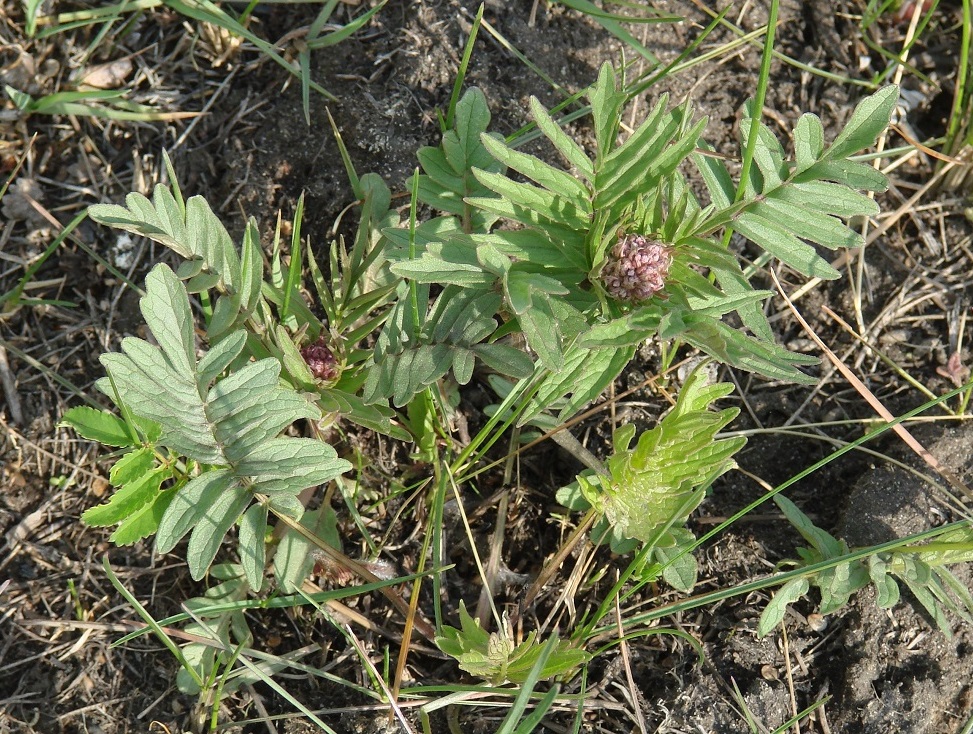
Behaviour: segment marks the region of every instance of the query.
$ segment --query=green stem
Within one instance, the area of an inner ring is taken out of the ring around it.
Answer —
[[[735,202],[740,202],[743,198],[755,154],[762,114],[769,82],[770,68],[773,56],[774,39],[777,21],[779,0],[772,0],[769,15],[765,40],[756,92],[754,99],[747,144],[743,154],[743,160],[740,177],[740,184],[736,192]]]
[[[409,260],[417,260],[416,241],[416,224],[419,180],[419,169],[415,168],[411,184],[411,195],[409,229]],[[410,336],[414,345],[418,340],[419,332],[421,323],[420,318],[418,292],[418,283],[413,279],[409,279],[409,289],[412,317],[412,327]]]
[[[967,84],[970,67],[970,47],[973,40],[973,10],[971,0],[962,0],[962,12],[963,16],[961,40],[959,49],[960,54],[957,72],[956,88],[946,134],[946,152],[952,154],[958,153],[963,144],[973,141],[973,126],[967,114],[973,106],[973,97],[970,93]],[[971,126],[967,131],[963,141],[957,144],[957,137],[960,131],[960,126],[964,121]]]

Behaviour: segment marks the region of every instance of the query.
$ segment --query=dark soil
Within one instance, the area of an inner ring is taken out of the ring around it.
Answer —
[[[0,429],[0,538],[0,732],[83,732],[190,731],[207,711],[174,689],[175,661],[152,637],[110,647],[138,618],[109,582],[100,563],[106,553],[121,581],[158,620],[201,591],[175,556],[158,558],[147,543],[113,549],[103,531],[82,527],[79,513],[103,498],[109,462],[55,424],[63,410],[79,401],[30,360],[39,360],[86,392],[101,373],[96,357],[140,326],[136,295],[74,244],[66,244],[35,278],[61,283],[37,295],[72,300],[76,308],[24,307],[0,321],[20,401],[19,416],[8,403]],[[305,230],[313,247],[324,248],[337,215],[354,200],[324,107],[330,109],[358,173],[377,172],[401,195],[420,146],[438,143],[437,112],[445,109],[477,4],[467,0],[393,0],[357,35],[314,56],[314,78],[338,98],[333,103],[311,93],[311,126],[305,123],[298,82],[276,66],[242,54],[221,68],[184,63],[178,84],[185,109],[200,109],[194,89],[210,88],[232,71],[232,82],[183,140],[189,122],[101,128],[96,148],[114,157],[84,153],[76,132],[36,117],[4,127],[4,173],[30,133],[41,134],[29,173],[38,197],[63,223],[90,202],[115,199],[161,179],[161,148],[169,149],[186,194],[203,193],[236,236],[251,215],[270,238],[280,209],[288,220],[302,191],[306,197]],[[799,731],[873,734],[957,732],[971,715],[971,627],[953,618],[953,637],[943,635],[911,598],[882,611],[868,589],[822,625],[813,617],[817,597],[798,603],[775,634],[758,639],[755,624],[769,597],[762,592],[681,613],[663,622],[701,641],[705,662],[680,638],[661,635],[633,642],[628,652],[640,701],[629,702],[623,660],[612,652],[592,666],[589,686],[603,707],[585,713],[585,732],[637,732],[631,713],[638,706],[650,732],[747,732],[745,707],[759,731],[772,731],[803,709],[823,701]],[[957,314],[969,310],[970,230],[955,195],[946,191],[878,237],[839,281],[816,286],[798,305],[817,332],[897,415],[926,401],[822,311],[825,304],[855,325],[857,301],[871,343],[937,395],[952,387],[942,369],[957,347]],[[853,452],[800,481],[786,493],[821,527],[857,546],[909,535],[955,518],[950,505],[937,490],[877,456]],[[490,0],[483,15],[494,30],[570,94],[586,88],[604,61],[619,62],[623,46],[595,22],[559,5]],[[577,470],[560,449],[545,445],[523,457],[522,485],[508,496],[505,563],[513,583],[497,600],[515,604],[524,584],[556,550],[565,532],[552,517],[555,490]],[[670,76],[648,90],[627,121],[634,121],[665,92],[676,102],[690,96],[709,121],[705,135],[718,151],[735,155],[739,106],[754,92],[760,49],[752,47]],[[863,399],[824,363],[817,388],[772,384],[738,373],[739,431],[875,417]],[[872,75],[850,4],[782,1],[777,49],[818,69],[865,80]],[[766,574],[804,542],[770,503],[710,541],[699,551],[701,592],[734,586]],[[564,98],[482,28],[465,82],[481,87],[492,107],[493,129],[507,135],[526,125],[529,95],[551,106]],[[783,137],[803,111],[818,113],[832,137],[853,109],[859,88],[825,80],[777,60],[764,111]],[[742,468],[774,487],[834,451],[834,443],[861,436],[861,423],[754,435],[738,459]],[[326,665],[367,687],[348,641],[310,615],[251,614],[255,648],[281,652],[317,644],[305,663]],[[370,709],[339,685],[295,679],[286,686],[339,733],[386,731],[387,709]],[[913,61],[932,80],[909,122],[922,138],[943,134],[943,95],[957,47],[934,35]],[[688,19],[680,25],[629,25],[647,48],[668,62],[690,44],[709,20],[692,4],[673,1],[654,4]],[[766,492],[744,473],[724,476],[691,522],[698,536]],[[973,479],[973,432],[959,423],[916,432],[925,447],[966,481]],[[52,238],[52,226],[30,208],[20,213],[7,209],[0,244],[19,257],[34,255]],[[476,604],[480,586],[463,531],[447,528],[454,543],[447,609]],[[270,689],[259,685],[224,701],[221,721],[235,722],[294,710]],[[495,526],[502,477],[486,477],[468,507],[483,557]],[[270,3],[260,8],[260,32],[272,40],[311,21],[317,8]],[[660,394],[645,387],[616,406],[619,418],[649,427],[668,406]],[[894,190],[880,198],[883,211],[893,211],[932,174],[929,160],[897,170]],[[407,457],[386,455],[373,437],[351,434],[362,450],[383,452],[366,473],[379,493]],[[457,670],[439,657],[413,652],[417,680],[457,682]],[[504,714],[474,708],[460,713],[452,731],[493,732]],[[818,351],[777,300],[779,340],[797,351]],[[658,354],[648,346],[615,388],[620,393],[658,372]],[[604,411],[573,430],[596,452],[605,448],[612,424]],[[85,222],[77,236],[109,260],[117,255],[117,236]],[[422,541],[399,525],[397,564],[412,569]],[[767,2],[760,0],[730,14],[748,32],[766,22]],[[146,19],[139,32],[166,45],[174,13]],[[131,270],[134,283],[167,254],[143,246]],[[871,447],[932,474],[893,438]],[[84,173],[87,159],[124,173],[100,187]],[[397,631],[397,620],[382,618],[381,599],[361,598],[356,610]],[[942,2],[935,29],[955,28],[959,4]],[[874,29],[890,47],[904,29],[886,17]],[[378,662],[386,644],[394,662],[398,643],[369,637]],[[553,714],[548,731],[567,731],[573,713]],[[607,589],[611,579],[578,597],[578,610]],[[664,590],[632,600],[657,605],[675,598]],[[313,731],[304,721],[286,721],[270,731]],[[463,394],[470,405],[488,402],[480,385]],[[732,34],[718,29],[703,48],[730,41]],[[780,276],[791,293],[803,282],[785,270]],[[591,137],[582,119],[571,132],[582,142]],[[388,502],[385,532],[402,503]],[[435,715],[433,731],[448,731],[446,716]],[[553,152],[534,142],[529,151],[553,159]],[[465,407],[471,425],[482,420],[475,407]],[[532,612],[542,619],[549,596]],[[266,732],[268,724],[234,729]],[[969,569],[956,572],[969,585]]]

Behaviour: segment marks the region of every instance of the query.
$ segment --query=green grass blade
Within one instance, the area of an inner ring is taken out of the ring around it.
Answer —
[[[49,258],[78,225],[88,217],[86,211],[77,215],[58,235],[45,250],[27,269],[16,286],[5,294],[0,294],[0,312],[4,311],[17,305],[25,302],[22,295],[26,287]]]
[[[309,38],[308,45],[310,49],[315,50],[332,46],[346,39],[361,28],[384,7],[388,0],[382,0],[379,4],[369,10],[356,18],[341,28],[326,35],[315,38]],[[332,5],[336,4],[332,1]]]
[[[304,211],[304,195],[302,191],[297,203],[293,221],[291,238],[290,259],[287,278],[283,290],[283,301],[281,309],[281,321],[286,321],[291,314],[290,306],[292,298],[298,293],[301,283],[302,266],[303,262],[301,248],[301,230]]]
[[[225,30],[250,42],[269,58],[277,64],[292,74],[297,74],[298,70],[278,53],[273,45],[258,36],[230,16],[223,10],[208,0],[197,0],[192,4],[179,0],[166,0],[166,5],[179,13],[195,20],[211,23]],[[336,97],[318,84],[309,81],[310,87],[331,101],[336,101]]]
[[[631,48],[638,54],[657,67],[660,63],[659,59],[631,34],[622,25],[618,20],[619,16],[606,13],[589,0],[558,0],[563,4],[591,17],[606,30]],[[683,19],[677,16],[661,16],[657,18],[624,18],[625,22],[676,22]]]
[[[765,40],[757,86],[752,108],[753,112],[750,122],[750,128],[743,154],[743,160],[740,176],[741,183],[737,190],[735,199],[738,203],[743,199],[745,192],[745,183],[749,179],[759,138],[759,128],[768,86],[779,6],[779,0],[772,0],[766,30]],[[731,233],[729,227],[724,236],[724,242],[728,244]]]
[[[128,589],[123,585],[114,572],[106,555],[103,561],[103,568],[111,583],[122,596],[135,610],[138,615],[145,621],[149,628],[189,674],[202,689],[204,682],[197,672],[186,660],[180,648],[165,631],[162,627]],[[117,641],[113,646],[121,644]]]
[[[36,32],[38,16],[43,0],[24,0],[23,5],[25,28],[25,35],[29,38],[33,38]]]
[[[356,198],[360,199],[364,199],[364,191],[361,185],[359,177],[355,169],[336,123],[329,109],[325,108],[339,151],[342,160],[349,180],[349,184]]]
[[[474,46],[482,20],[485,5],[481,3],[473,22],[464,50],[451,95],[445,123],[441,132],[445,132],[453,127],[456,107],[459,100]]]
[[[532,667],[511,708],[496,734],[522,734],[533,730],[524,728],[521,718],[532,696],[534,688],[540,679],[544,667],[548,659],[557,646],[557,638],[552,636],[545,642],[537,659]],[[539,709],[543,715],[553,702],[554,697],[558,691],[558,686],[554,686],[542,700]]]
[[[963,145],[973,142],[973,91],[969,86],[969,77],[973,67],[971,59],[971,45],[973,45],[973,0],[962,0],[962,23],[960,53],[958,62],[954,96],[946,133],[946,151],[956,154]]]

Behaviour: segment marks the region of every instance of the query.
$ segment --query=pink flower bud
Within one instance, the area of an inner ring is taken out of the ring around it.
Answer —
[[[617,243],[608,254],[607,259],[600,276],[603,285],[607,293],[617,300],[636,304],[647,301],[664,288],[665,283],[672,261],[671,250],[663,244],[637,234],[620,235]]]
[[[324,339],[320,339],[315,343],[302,348],[300,352],[315,379],[319,381],[331,382],[337,379],[339,375],[339,368],[334,354],[325,344]]]

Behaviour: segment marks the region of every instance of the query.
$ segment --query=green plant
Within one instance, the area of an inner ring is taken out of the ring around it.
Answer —
[[[106,354],[101,359],[109,375],[97,384],[131,420],[78,407],[63,418],[83,435],[112,431],[129,436],[125,446],[133,449],[115,464],[112,481],[121,487],[105,505],[88,511],[86,521],[96,525],[121,524],[114,537],[125,544],[154,533],[159,552],[169,551],[189,532],[187,558],[192,576],[198,580],[206,573],[230,528],[239,522],[240,557],[250,586],[258,591],[263,583],[268,511],[300,519],[304,509],[297,497],[305,488],[329,481],[351,467],[324,441],[279,435],[296,420],[321,418],[320,410],[298,392],[279,385],[281,363],[272,357],[239,361],[248,337],[244,331],[232,331],[197,360],[192,316],[186,288],[169,267],[160,264],[149,274],[140,308],[159,347],[132,336],[122,341],[122,354]]]
[[[162,112],[145,105],[125,100],[126,90],[100,90],[56,92],[39,98],[35,98],[6,84],[4,90],[24,117],[37,114],[54,115],[75,115],[116,120],[135,121],[158,121],[182,119],[196,116],[196,112]]]
[[[973,622],[973,597],[968,589],[946,566],[973,560],[973,531],[968,527],[952,527],[941,532],[930,544],[908,545],[904,540],[901,548],[852,560],[843,560],[851,553],[848,544],[817,527],[793,502],[778,494],[774,500],[785,516],[810,545],[797,550],[801,560],[785,562],[781,565],[799,568],[834,561],[833,565],[806,576],[800,576],[785,583],[775,594],[761,615],[758,633],[765,636],[782,622],[788,605],[802,598],[813,584],[821,594],[820,614],[829,615],[847,604],[853,594],[870,584],[874,587],[878,605],[883,608],[893,607],[900,599],[899,582],[904,583],[911,593],[945,635],[952,635],[944,611],[949,610],[969,622]]]
[[[98,4],[94,7],[60,13],[55,16],[40,16],[40,0],[24,0],[24,9],[27,37],[43,38],[89,26],[100,26],[95,45],[110,33],[114,25],[119,24],[123,30],[131,25],[131,15],[148,13],[157,8],[165,8],[198,23],[210,24],[235,38],[245,40],[260,53],[300,80],[305,121],[310,125],[310,94],[312,90],[329,100],[335,100],[335,96],[311,79],[311,54],[342,42],[367,25],[388,1],[382,0],[341,26],[335,26],[331,21],[340,0],[326,0],[310,25],[295,33],[296,63],[286,58],[273,43],[267,41],[250,28],[250,15],[255,4],[249,4],[240,14],[209,0],[142,0],[138,2],[123,1],[113,4]],[[194,116],[196,112],[161,112],[125,99],[127,90],[63,91],[37,99],[7,85],[6,92],[24,114],[75,114],[119,120],[168,120]]]
[[[790,161],[768,127],[758,123],[753,141],[749,116],[741,126],[744,147],[753,150],[754,166],[738,192],[726,168],[699,137],[706,120],[693,121],[688,103],[667,111],[664,97],[625,143],[616,144],[625,95],[618,91],[613,71],[606,65],[589,93],[596,139],[596,153],[590,158],[535,99],[530,106],[535,122],[578,177],[484,135],[490,116],[477,92],[468,92],[455,129],[445,134],[441,149],[419,157],[425,173],[417,190],[420,200],[448,214],[406,230],[385,232],[396,246],[390,251],[391,271],[424,289],[435,283],[445,286],[443,295],[425,316],[400,299],[383,331],[369,396],[402,405],[452,368],[457,381],[466,383],[472,373],[474,345],[493,345],[510,332],[521,332],[539,360],[537,395],[518,420],[523,424],[566,394],[572,395],[557,415],[562,422],[601,392],[624,368],[638,344],[657,334],[663,342],[688,342],[721,362],[776,378],[810,381],[798,368],[814,361],[776,346],[759,303],[770,294],[752,287],[734,256],[713,235],[730,226],[804,275],[832,278],[839,276],[806,240],[831,248],[861,244],[862,238],[838,219],[877,213],[877,206],[855,189],[883,190],[884,175],[849,157],[873,142],[887,124],[897,92],[892,86],[863,101],[832,145],[825,146],[820,119],[804,114],[794,131],[795,159]],[[644,299],[619,298],[610,278],[631,232],[664,248],[667,264],[663,289]],[[703,208],[688,186],[679,166],[692,159],[713,201]],[[490,215],[520,228],[476,230],[491,225]],[[733,329],[722,319],[735,311],[747,329]],[[500,163],[533,182],[527,183],[502,174]],[[477,353],[489,366],[511,374],[513,363],[493,364]],[[477,169],[477,160],[497,161]],[[424,369],[411,369],[417,358]]]
[[[457,660],[461,669],[497,685],[507,682],[522,683],[527,679],[544,650],[544,645],[536,640],[536,632],[531,632],[523,642],[516,644],[513,639],[513,632],[506,623],[499,632],[489,633],[480,626],[478,621],[472,619],[461,601],[459,611],[460,629],[444,625],[436,641],[441,650]],[[537,677],[541,680],[547,680],[570,672],[592,657],[587,653],[553,637],[549,642],[552,648]]]
[[[354,243],[332,242],[324,269],[301,241],[302,201],[298,203],[289,244],[274,236],[266,275],[255,221],[249,221],[238,248],[201,196],[185,200],[169,165],[171,187],[157,186],[151,199],[131,193],[123,206],[99,205],[89,209],[95,221],[156,240],[184,259],[175,271],[160,263],[148,274],[141,312],[157,345],[131,337],[102,359],[108,376],[97,383],[120,414],[77,407],[63,417],[79,434],[125,451],[112,468],[113,497],[83,517],[93,525],[117,525],[112,539],[127,544],[154,534],[157,550],[168,553],[188,534],[187,559],[194,579],[221,569],[209,603],[259,591],[271,561],[281,590],[297,592],[310,568],[306,541],[313,539],[346,564],[330,506],[308,512],[311,490],[352,469],[322,437],[324,427],[343,418],[418,446],[415,456],[432,465],[428,503],[430,532],[419,563],[442,568],[442,519],[447,487],[457,491],[476,474],[478,458],[513,424],[560,425],[597,397],[623,370],[640,343],[656,337],[669,357],[687,343],[721,363],[780,379],[812,381],[800,368],[816,361],[778,346],[760,306],[770,292],[754,288],[720,235],[734,229],[805,276],[838,277],[809,242],[831,248],[860,245],[861,237],[841,220],[878,210],[858,189],[882,190],[885,176],[851,157],[872,143],[887,123],[897,91],[888,87],[860,103],[844,129],[828,147],[819,118],[803,115],[794,131],[794,159],[763,123],[744,117],[742,146],[753,163],[738,186],[701,137],[706,120],[694,120],[688,102],[669,109],[664,97],[626,140],[618,141],[625,96],[608,64],[589,91],[596,149],[586,153],[535,99],[530,104],[535,124],[571,168],[556,168],[491,132],[487,99],[475,88],[458,100],[440,145],[418,151],[422,173],[413,176],[408,221],[392,210],[389,187],[372,173],[358,178],[345,157],[361,216]],[[729,392],[728,384],[709,385],[699,369],[686,380],[673,410],[634,444],[634,426],[618,429],[607,465],[580,477],[569,505],[602,522],[597,533],[638,552],[631,568],[642,584],[661,577],[681,590],[695,584],[694,540],[684,524],[713,480],[730,469],[743,440],[717,437],[737,411],[711,407]],[[523,682],[523,706],[537,681],[567,675],[590,658],[584,647],[605,606],[568,642],[531,631],[519,646],[507,629],[490,634],[460,609],[460,629],[443,624],[439,573],[433,575],[436,629],[425,632],[468,671],[492,681]],[[454,386],[472,381],[478,362],[490,370],[503,401],[463,450],[444,440]],[[248,635],[232,614],[213,623],[221,654],[189,649],[184,688],[215,686],[219,666],[233,665]],[[214,565],[226,534],[236,525],[238,565]],[[693,194],[682,167],[694,164],[711,199],[706,206]],[[305,265],[321,308],[317,313],[302,295]],[[440,213],[420,222],[420,204]],[[396,603],[415,622],[417,608]]]
[[[645,567],[645,573],[657,575],[660,569],[666,581],[680,590],[689,591],[695,585],[696,565],[691,552],[695,538],[682,524],[703,500],[705,490],[721,475],[735,466],[732,458],[746,443],[746,438],[716,439],[717,432],[731,422],[739,411],[733,407],[717,412],[709,410],[711,403],[733,391],[733,386],[725,383],[707,385],[707,370],[702,366],[694,370],[683,385],[675,406],[654,428],[641,434],[635,447],[631,448],[636,428],[630,424],[618,429],[613,437],[614,452],[601,472],[588,471],[580,475],[574,484],[558,492],[558,500],[571,510],[578,511],[592,507],[599,518],[593,530],[593,539],[609,539],[614,552],[627,552],[644,543],[653,550],[644,560],[656,563]]]

